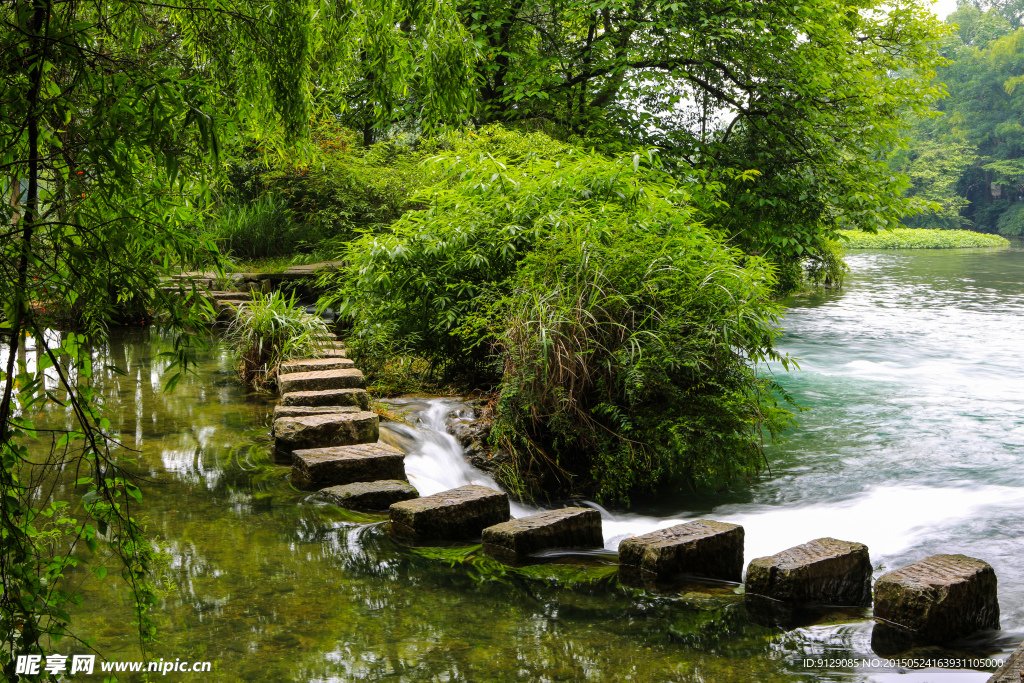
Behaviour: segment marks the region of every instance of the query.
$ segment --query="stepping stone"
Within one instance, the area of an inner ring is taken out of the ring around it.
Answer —
[[[757,558],[748,565],[744,592],[787,602],[811,602],[855,606],[870,606],[872,569],[867,548],[864,544],[842,541],[831,538],[820,538],[770,556]]]
[[[603,546],[603,538],[600,512],[592,508],[570,507],[545,512],[504,522],[484,529],[482,533],[483,550],[487,554],[508,564],[520,564],[533,553],[554,548],[598,548]]]
[[[369,405],[369,398],[365,389],[332,389],[320,391],[298,391],[283,393],[280,402],[281,406],[327,406],[331,405],[346,406],[357,406],[367,411]]]
[[[279,374],[277,379],[278,385],[282,393],[301,391],[319,391],[337,389],[365,388],[365,378],[359,369],[339,369]]]
[[[1024,643],[1022,643],[1004,662],[986,683],[1021,683],[1024,679]]]
[[[338,447],[298,450],[293,452],[292,483],[301,490],[318,490],[332,486],[383,480],[405,480],[404,454],[396,448],[380,443]]]
[[[681,574],[740,583],[742,577],[744,532],[742,526],[708,520],[699,520],[623,540],[619,546],[620,580],[635,584],[637,579],[651,578],[657,580],[666,580]]]
[[[396,480],[381,480],[372,482],[361,482],[344,485],[333,486],[320,490],[319,495],[331,503],[344,508],[362,511],[377,511],[386,510],[394,503],[415,498],[419,495],[415,488],[406,481]]]
[[[354,361],[346,358],[316,358],[314,359],[308,359],[287,361],[281,364],[281,373],[286,374],[325,370],[349,369],[354,367]]]
[[[398,538],[409,541],[440,540],[467,540],[479,538],[484,529],[508,520],[511,514],[507,495],[482,486],[468,485],[442,492],[434,495],[396,503],[390,506],[389,532]]]
[[[877,580],[874,587],[874,616],[908,630],[916,637],[926,642],[939,643],[955,640],[981,630],[999,630],[999,612],[996,575],[991,566],[982,560],[958,555],[934,555],[902,568],[886,573]]]
[[[206,293],[206,296],[214,300],[223,301],[252,301],[252,296],[250,292],[216,291],[211,291]]]
[[[322,415],[340,413],[351,413],[360,412],[361,409],[357,406],[339,406],[335,405],[323,406],[289,406],[277,405],[274,409],[273,417],[275,421],[279,418],[286,417],[296,417],[314,415]]]
[[[323,414],[279,418],[274,421],[273,429],[277,451],[287,453],[302,449],[334,447],[377,442],[379,438],[379,426],[377,414],[369,411]]]
[[[322,358],[340,358],[342,359],[347,358],[347,351],[344,349],[329,349],[325,350],[321,350],[317,351],[317,355]]]

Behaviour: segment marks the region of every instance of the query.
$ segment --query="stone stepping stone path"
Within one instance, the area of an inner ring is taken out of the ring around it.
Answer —
[[[497,524],[483,529],[481,537],[483,552],[508,564],[519,564],[528,560],[530,555],[544,550],[560,548],[603,548],[603,536],[600,512],[592,508],[570,507],[549,511]]]
[[[278,454],[291,463],[293,485],[337,506],[360,511],[388,511],[388,533],[401,542],[419,544],[480,541],[484,553],[514,567],[532,561],[540,551],[604,547],[600,512],[592,508],[568,507],[511,520],[507,494],[474,484],[423,497],[407,482],[402,451],[379,441],[379,418],[370,410],[365,377],[346,356],[344,345],[336,339],[318,358],[283,362],[278,379],[281,397],[274,411],[273,433]],[[995,573],[986,562],[961,555],[936,555],[883,575],[874,583],[874,627],[871,646],[880,656],[893,656],[921,643],[942,644],[980,631],[1000,628]],[[749,612],[768,608],[788,613],[810,603],[863,608],[872,606],[872,568],[865,544],[821,537],[749,563],[744,586]],[[744,527],[714,520],[697,520],[622,540],[618,549],[620,583],[659,591],[681,577],[740,583],[743,579]],[[989,683],[1020,682],[1024,663],[1023,645]]]
[[[752,560],[748,566],[744,592],[786,602],[802,602],[849,606],[870,606],[872,569],[867,546],[831,538],[821,538],[783,551],[775,555]]]
[[[350,369],[354,368],[354,361],[346,358],[320,358],[314,359],[286,361],[280,365],[280,373],[301,373],[328,370],[333,370]]]
[[[353,368],[347,369],[323,370],[279,374],[277,379],[278,387],[282,393],[309,391],[320,391],[338,389],[351,389],[355,388],[364,389],[366,384],[364,375],[360,370]]]
[[[738,525],[708,520],[699,520],[623,540],[619,546],[619,564],[631,578],[642,583],[645,579],[666,580],[673,576],[684,575],[739,583],[742,577],[743,563],[744,529]]]
[[[506,494],[479,485],[467,485],[429,496],[396,503],[389,507],[390,519],[389,531],[394,537],[415,542],[430,541],[452,541],[478,539],[486,528],[510,519],[510,504]]]
[[[993,568],[984,561],[962,555],[933,555],[907,566],[884,574],[875,583],[874,615],[902,628],[929,642],[945,642],[964,637],[980,630],[999,630],[999,609],[997,597],[997,580]]]
[[[406,480],[403,453],[394,447],[380,443],[364,443],[357,445],[298,450],[292,452],[292,482],[298,488],[304,490],[318,490],[337,485],[384,480]]]
[[[371,482],[359,482],[350,484],[333,486],[325,488],[320,491],[320,496],[331,503],[344,508],[367,512],[386,511],[394,503],[416,498],[420,495],[413,486],[404,480],[380,480]]]

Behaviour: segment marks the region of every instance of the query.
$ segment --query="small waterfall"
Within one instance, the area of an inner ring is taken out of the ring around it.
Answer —
[[[456,438],[447,432],[446,419],[451,412],[458,410],[472,412],[471,407],[456,399],[396,399],[387,402],[416,427],[394,422],[381,423],[381,440],[406,452],[405,469],[410,482],[423,497],[450,489],[471,484],[501,490],[492,477],[474,467],[467,461],[461,445]],[[511,502],[512,517],[520,517],[535,513],[540,510]]]

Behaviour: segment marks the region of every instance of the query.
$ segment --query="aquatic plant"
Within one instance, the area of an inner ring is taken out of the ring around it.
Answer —
[[[899,228],[873,233],[853,230],[839,230],[840,237],[846,240],[848,249],[939,249],[1007,247],[1011,243],[1002,236],[963,230],[951,230]]]
[[[308,314],[297,305],[294,294],[288,298],[276,291],[269,294],[254,292],[252,302],[242,307],[238,315],[230,325],[225,335],[225,341],[231,348],[238,361],[238,372],[243,382],[258,389],[267,389],[274,385],[280,363],[291,359],[314,356],[330,343],[329,332],[326,324],[320,317]]]

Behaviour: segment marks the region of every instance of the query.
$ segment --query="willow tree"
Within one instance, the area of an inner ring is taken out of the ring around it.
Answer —
[[[86,547],[94,553],[104,544],[124,561],[122,575],[133,589],[140,637],[149,638],[154,629],[145,616],[153,597],[146,580],[152,550],[134,518],[143,495],[123,466],[129,452],[117,443],[90,386],[95,345],[103,342],[111,324],[156,314],[156,322],[175,341],[168,389],[188,367],[208,314],[199,298],[161,291],[158,278],[171,270],[216,257],[216,247],[194,233],[219,168],[222,149],[241,140],[257,140],[264,154],[305,154],[307,127],[325,108],[342,106],[346,86],[369,64],[377,77],[370,98],[382,113],[414,82],[431,86],[421,108],[427,121],[460,116],[468,106],[469,49],[453,12],[442,2],[380,3],[304,0],[167,2],[96,0],[13,0],[0,8],[0,184],[5,200],[0,207],[0,335],[0,517],[0,671],[16,681],[14,656],[42,652],[70,630],[69,605],[80,600],[60,579]],[[68,406],[75,419],[73,429],[47,433],[29,419],[45,401]],[[70,469],[80,500],[55,500],[46,483]],[[56,308],[75,332],[57,342],[45,332]],[[51,436],[48,457],[28,444],[41,435]],[[38,363],[25,362],[24,347],[35,337]]]

